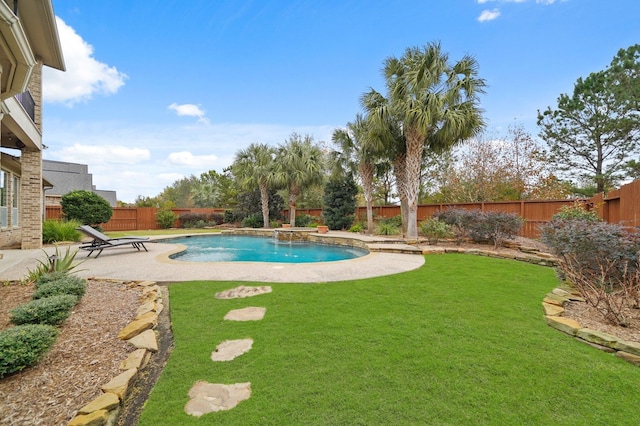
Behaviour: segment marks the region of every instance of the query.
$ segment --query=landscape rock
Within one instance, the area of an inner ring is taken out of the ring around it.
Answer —
[[[561,306],[565,305],[563,304],[569,301],[566,297],[560,296],[556,294],[552,293],[548,293],[544,299],[543,298],[543,302],[560,306]]]
[[[576,336],[588,342],[594,343],[600,345],[608,347],[613,348],[619,339],[616,337],[606,333],[593,330],[586,328],[582,328],[577,331]]]
[[[157,306],[156,302],[146,302],[139,307],[136,312],[137,317],[144,314],[148,312],[157,312]]]
[[[619,341],[614,345],[615,349],[629,353],[635,355],[640,356],[640,343],[636,342]]]
[[[77,416],[72,419],[66,426],[102,426],[106,424],[109,418],[109,412],[106,410],[99,410],[91,413]]]
[[[565,311],[566,310],[562,307],[554,304],[551,304],[543,302],[542,304],[544,312],[545,315],[550,316],[558,316],[562,315]]]
[[[118,338],[122,340],[127,340],[137,335],[138,335],[144,331],[154,327],[157,323],[158,315],[154,312],[148,312],[142,315],[137,319],[131,322],[121,330],[118,334]]]
[[[266,308],[262,307],[248,307],[229,311],[224,318],[225,320],[240,321],[253,321],[262,320],[266,312]]]
[[[158,346],[156,334],[153,330],[149,329],[132,338],[128,340],[129,343],[140,349],[146,349],[154,352],[158,352]]]
[[[212,361],[230,361],[247,352],[252,348],[253,339],[247,338],[249,339],[230,340],[224,341],[217,346],[215,351],[211,355]]]
[[[616,351],[616,356],[622,359],[635,365],[640,366],[640,356],[636,355],[623,351],[618,351],[617,353]]]
[[[224,384],[213,384],[202,381],[197,381],[191,389],[188,394],[190,398],[185,407],[185,412],[190,415],[199,417],[207,413],[232,409],[242,401],[248,399],[251,395],[251,383],[240,383],[228,385]]]
[[[126,394],[129,385],[129,381],[134,377],[138,370],[135,368],[126,371],[115,377],[107,383],[100,388],[106,393],[112,393],[118,396],[119,399],[122,400]]]
[[[144,367],[149,359],[150,353],[145,349],[136,349],[135,351],[131,352],[125,360],[121,361],[119,365],[119,369],[124,370],[128,370],[132,368],[136,368],[140,369]]]
[[[220,299],[227,299],[244,298],[272,292],[272,288],[269,286],[238,286],[238,287],[221,292],[215,293],[215,298]]]
[[[103,410],[109,411],[115,408],[119,407],[120,401],[117,395],[110,392],[104,393],[93,400],[78,410],[78,414],[88,414],[96,411]]]
[[[545,320],[549,326],[558,330],[566,333],[570,335],[575,336],[578,330],[582,328],[578,322],[572,319],[563,317],[555,316],[545,316]]]

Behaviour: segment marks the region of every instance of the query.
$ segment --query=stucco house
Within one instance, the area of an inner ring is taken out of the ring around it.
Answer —
[[[65,66],[51,0],[0,0],[0,146],[6,154],[0,156],[0,247],[18,246],[24,249],[40,248],[42,243],[43,184],[42,173],[42,71],[44,65],[64,72]]]

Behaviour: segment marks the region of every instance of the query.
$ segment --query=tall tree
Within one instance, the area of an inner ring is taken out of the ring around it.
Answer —
[[[640,49],[637,45],[625,51],[621,50],[606,70],[592,73],[584,79],[580,78],[576,81],[572,95],[563,94],[559,96],[557,109],[548,108],[543,112],[538,111],[538,125],[541,129],[540,136],[549,146],[549,160],[560,170],[579,180],[589,180],[595,183],[598,193],[610,189],[624,176],[625,166],[631,157],[639,152],[640,118],[638,107],[640,96]]]
[[[269,189],[275,182],[275,149],[265,144],[254,143],[245,149],[239,151],[236,155],[232,168],[233,173],[239,181],[241,187],[247,190],[258,188],[260,192],[262,214],[264,223],[263,228],[270,228],[269,213]]]
[[[332,141],[337,145],[341,154],[340,158],[344,159],[343,167],[349,170],[357,171],[361,181],[366,206],[367,218],[367,233],[373,233],[373,211],[372,206],[374,183],[377,162],[380,155],[379,151],[380,145],[373,136],[370,130],[368,121],[362,116],[358,114],[353,122],[348,122],[346,128],[333,130]]]
[[[287,188],[289,200],[289,221],[291,226],[295,226],[296,204],[297,199],[307,186],[319,184],[323,181],[324,175],[324,156],[322,150],[313,142],[313,138],[307,134],[303,137],[296,133],[293,133],[286,142],[279,147],[276,162],[276,180],[281,184]]]
[[[450,63],[448,55],[442,49],[439,43],[431,43],[422,48],[408,48],[401,58],[391,57],[386,60],[384,66],[384,75],[387,87],[387,102],[383,102],[379,107],[368,112],[380,127],[387,127],[388,116],[395,117],[401,124],[405,144],[404,161],[393,166],[402,170],[403,180],[396,174],[399,193],[403,192],[407,202],[406,225],[406,237],[410,239],[418,239],[417,222],[418,199],[424,150],[443,151],[463,140],[475,135],[483,128],[484,124],[478,102],[478,95],[484,92],[485,82],[478,77],[478,64],[473,57],[466,55],[458,62]]]

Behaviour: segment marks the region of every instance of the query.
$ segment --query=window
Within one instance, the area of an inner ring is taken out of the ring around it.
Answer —
[[[7,187],[8,173],[4,171],[0,171],[0,227],[7,227],[8,225],[7,220],[8,222],[7,197]]]
[[[12,226],[19,226],[19,202],[20,196],[19,198],[20,192],[19,193],[20,185],[20,178],[14,175],[13,174],[12,203]]]

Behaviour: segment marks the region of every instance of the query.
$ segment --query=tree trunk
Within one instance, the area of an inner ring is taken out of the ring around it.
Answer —
[[[289,222],[291,227],[295,227],[296,213],[296,202],[298,195],[297,191],[293,188],[290,188],[289,193]]]
[[[405,171],[406,174],[405,187],[408,208],[407,217],[407,234],[405,238],[416,241],[418,240],[417,220],[418,200],[422,162],[422,157],[424,149],[424,139],[416,129],[409,128],[405,130],[406,140],[406,157],[405,162],[406,166]]]
[[[406,178],[406,155],[400,155],[393,160],[393,168],[396,179],[396,187],[400,201],[402,225],[402,234],[404,238],[407,235],[408,221],[408,207],[405,184]]]
[[[269,191],[267,185],[260,185],[261,205],[263,220],[263,228],[270,229],[269,212]]]
[[[360,163],[360,173],[362,181],[363,191],[364,198],[366,203],[367,221],[367,234],[373,234],[373,222],[372,201],[373,183],[374,167],[371,163],[365,162]]]

